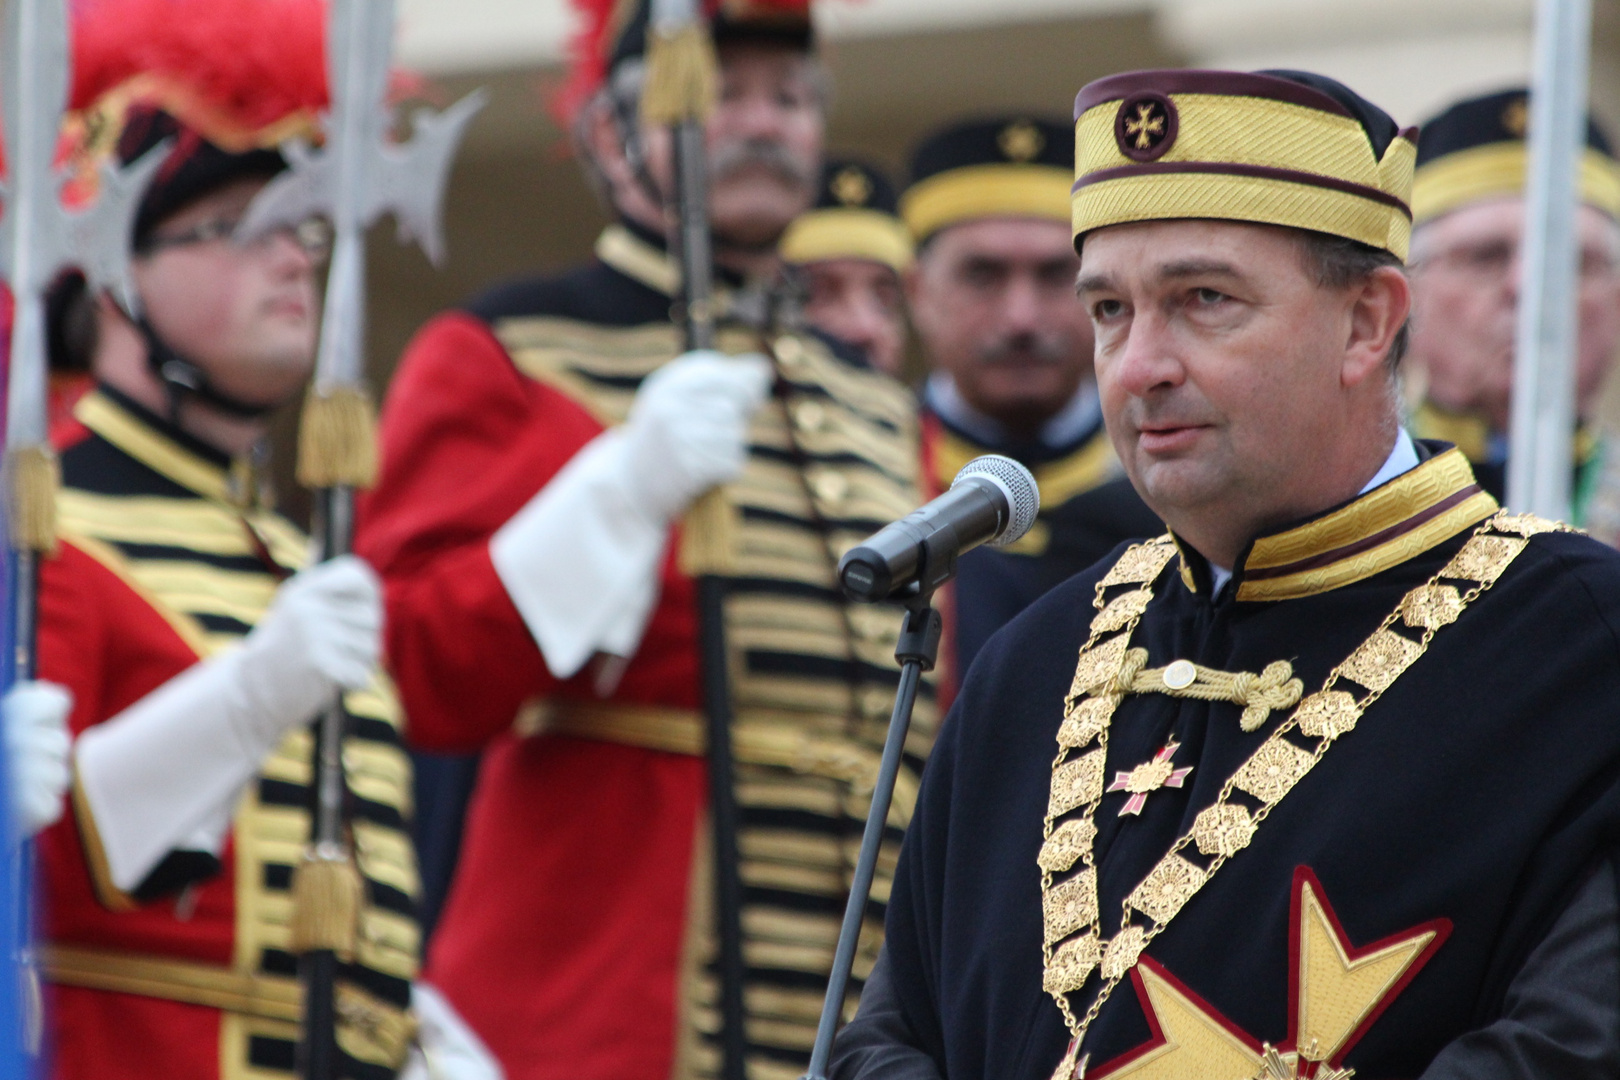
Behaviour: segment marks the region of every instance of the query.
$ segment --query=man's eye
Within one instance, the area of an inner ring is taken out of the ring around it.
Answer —
[[[1125,310],[1122,302],[1116,299],[1098,300],[1092,307],[1092,315],[1095,320],[1102,321],[1117,317]]]
[[[1228,299],[1227,295],[1211,288],[1200,288],[1194,291],[1194,297],[1198,303],[1208,306],[1217,305]]]

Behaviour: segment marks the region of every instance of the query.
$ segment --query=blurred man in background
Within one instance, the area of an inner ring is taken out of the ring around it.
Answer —
[[[1525,212],[1527,92],[1515,89],[1469,99],[1451,106],[1421,127],[1414,193],[1413,279],[1416,295],[1411,354],[1425,396],[1413,420],[1414,434],[1453,441],[1470,459],[1483,486],[1501,499],[1506,483],[1516,324],[1524,261],[1521,254]],[[1601,389],[1620,346],[1620,180],[1610,140],[1596,123],[1588,120],[1579,174],[1580,205],[1576,223],[1579,248],[1578,340],[1573,520],[1613,544],[1620,539],[1620,447],[1601,433],[1597,415]]]
[[[1069,194],[1074,158],[1073,134],[1066,125],[1043,119],[1010,117],[955,124],[923,140],[913,155],[910,185],[901,199],[901,212],[918,243],[917,263],[906,283],[911,313],[931,372],[923,394],[925,435],[931,482],[942,491],[968,459],[990,452],[1011,456],[1033,470],[1043,501],[1038,521],[1025,537],[1007,549],[978,549],[963,557],[955,588],[957,662],[962,673],[989,635],[1048,589],[1088,566],[1124,540],[1154,534],[1162,528],[1123,477],[1105,429],[1092,370],[1092,334],[1088,315],[1073,294],[1078,265],[1070,230]]]
[[[362,507],[357,548],[376,562],[387,586],[388,648],[417,743],[434,750],[484,750],[454,883],[428,952],[428,969],[516,1080],[659,1080],[714,1075],[722,1049],[712,893],[714,860],[736,857],[711,846],[694,553],[705,571],[728,577],[724,630],[737,767],[748,1071],[752,1077],[799,1076],[807,1063],[864,808],[899,674],[893,658],[899,612],[850,608],[836,587],[836,558],[849,545],[918,504],[915,405],[904,389],[812,336],[780,332],[772,318],[782,233],[816,198],[827,88],[804,5],[725,3],[711,24],[719,60],[719,99],[707,122],[711,223],[719,290],[719,351],[682,354],[671,310],[681,271],[666,249],[671,173],[669,133],[639,119],[647,68],[648,4],[603,5],[580,40],[574,132],[589,175],[616,219],[600,236],[594,262],[556,277],[512,282],[432,321],[408,348],[384,408],[382,481]],[[911,788],[934,726],[935,707],[922,702],[903,782]],[[718,516],[682,519],[697,498],[719,485]],[[881,933],[877,904],[857,972],[864,975]]]
[[[900,377],[905,353],[906,328],[901,279],[913,264],[914,250],[909,232],[898,216],[896,190],[886,175],[868,163],[852,160],[831,160],[824,168],[816,205],[794,221],[779,245],[783,260],[797,273],[803,294],[803,316],[810,325],[862,351],[871,367],[891,376]]]

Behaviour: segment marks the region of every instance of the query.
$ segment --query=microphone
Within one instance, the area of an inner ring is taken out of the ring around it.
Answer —
[[[886,526],[843,555],[838,568],[839,581],[847,597],[858,602],[879,602],[915,584],[929,591],[953,577],[957,556],[980,545],[1005,546],[1024,536],[1033,523],[1041,501],[1035,480],[1026,468],[1008,457],[991,454],[972,459],[957,475],[948,491],[905,517]]]

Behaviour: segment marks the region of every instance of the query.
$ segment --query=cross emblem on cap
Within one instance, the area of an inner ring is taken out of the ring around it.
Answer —
[[[1152,91],[1135,94],[1122,101],[1115,118],[1115,138],[1120,151],[1130,159],[1141,162],[1153,161],[1168,151],[1177,137],[1179,125],[1178,111],[1170,97]]]
[[[849,166],[840,171],[834,178],[831,184],[831,192],[844,206],[860,206],[865,204],[872,195],[872,184],[858,167]]]
[[[1119,816],[1140,815],[1149,794],[1164,787],[1181,788],[1194,767],[1173,768],[1171,761],[1180,744],[1172,740],[1150,760],[1129,771],[1118,771],[1108,791],[1128,791],[1132,793],[1119,812]]]
[[[1045,145],[1045,137],[1035,125],[1026,120],[1020,120],[1008,125],[998,136],[998,145],[1004,155],[1012,161],[1021,163],[1031,161],[1041,152]]]

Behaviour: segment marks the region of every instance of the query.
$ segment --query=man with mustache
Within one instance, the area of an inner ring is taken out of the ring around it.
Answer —
[[[1412,259],[1415,300],[1412,358],[1426,395],[1413,421],[1415,433],[1454,441],[1469,457],[1482,484],[1500,499],[1505,488],[1518,295],[1521,286],[1528,93],[1521,88],[1469,99],[1453,105],[1422,126],[1413,199],[1414,227]],[[1572,520],[1613,544],[1620,540],[1620,451],[1599,436],[1597,416],[1601,388],[1620,346],[1620,175],[1608,137],[1595,122],[1588,120],[1579,176],[1581,202],[1576,223],[1579,247],[1577,423]]]
[[[1078,288],[1096,330],[1096,375],[1109,433],[1132,482],[1171,531],[1117,551],[1036,603],[986,645],[941,732],[896,872],[884,948],[830,1072],[840,1080],[1263,1080],[1603,1078],[1620,1069],[1620,934],[1616,898],[1616,837],[1620,835],[1620,553],[1559,523],[1501,509],[1455,446],[1411,437],[1401,424],[1399,381],[1413,291],[1405,273],[1416,134],[1340,83],[1308,72],[1132,71],[1090,83],[1077,96],[1073,229],[1081,260]]]
[[[981,548],[962,558],[954,595],[957,670],[963,673],[987,638],[1042,593],[1093,563],[1121,540],[1155,534],[1161,526],[1122,477],[1104,428],[1092,371],[1092,333],[1085,311],[1072,295],[1077,262],[1070,237],[1068,194],[1074,157],[1072,135],[1063,123],[1017,116],[955,124],[927,138],[917,147],[900,209],[918,244],[916,266],[906,277],[908,305],[931,372],[922,395],[930,481],[943,490],[966,461],[990,451],[1011,456],[1033,470],[1043,501],[1037,522],[1024,538],[1006,549]]]
[[[871,366],[893,377],[901,376],[906,344],[906,320],[902,298],[902,277],[914,261],[914,248],[909,232],[897,213],[897,196],[892,182],[882,171],[863,161],[834,159],[824,167],[817,204],[794,222],[780,243],[782,258],[795,270],[803,297],[803,316],[809,324],[862,351]]]
[[[483,751],[453,884],[428,950],[428,969],[515,1080],[660,1080],[713,1075],[721,1053],[713,903],[713,853],[700,685],[696,572],[722,574],[736,767],[749,1075],[799,1075],[807,1062],[862,818],[898,676],[893,656],[900,612],[846,607],[834,574],[846,547],[919,503],[915,405],[906,390],[814,336],[785,331],[773,321],[780,237],[816,194],[826,88],[804,4],[725,1],[712,15],[720,91],[707,125],[720,323],[717,352],[681,354],[671,309],[680,271],[665,249],[671,169],[669,131],[642,123],[649,4],[602,4],[581,41],[573,130],[588,173],[617,220],[602,233],[593,263],[556,277],[509,283],[428,324],[407,350],[383,411],[381,482],[363,503],[356,547],[377,565],[387,588],[388,650],[417,745],[437,751]],[[905,771],[911,791],[936,718],[927,689]]]

